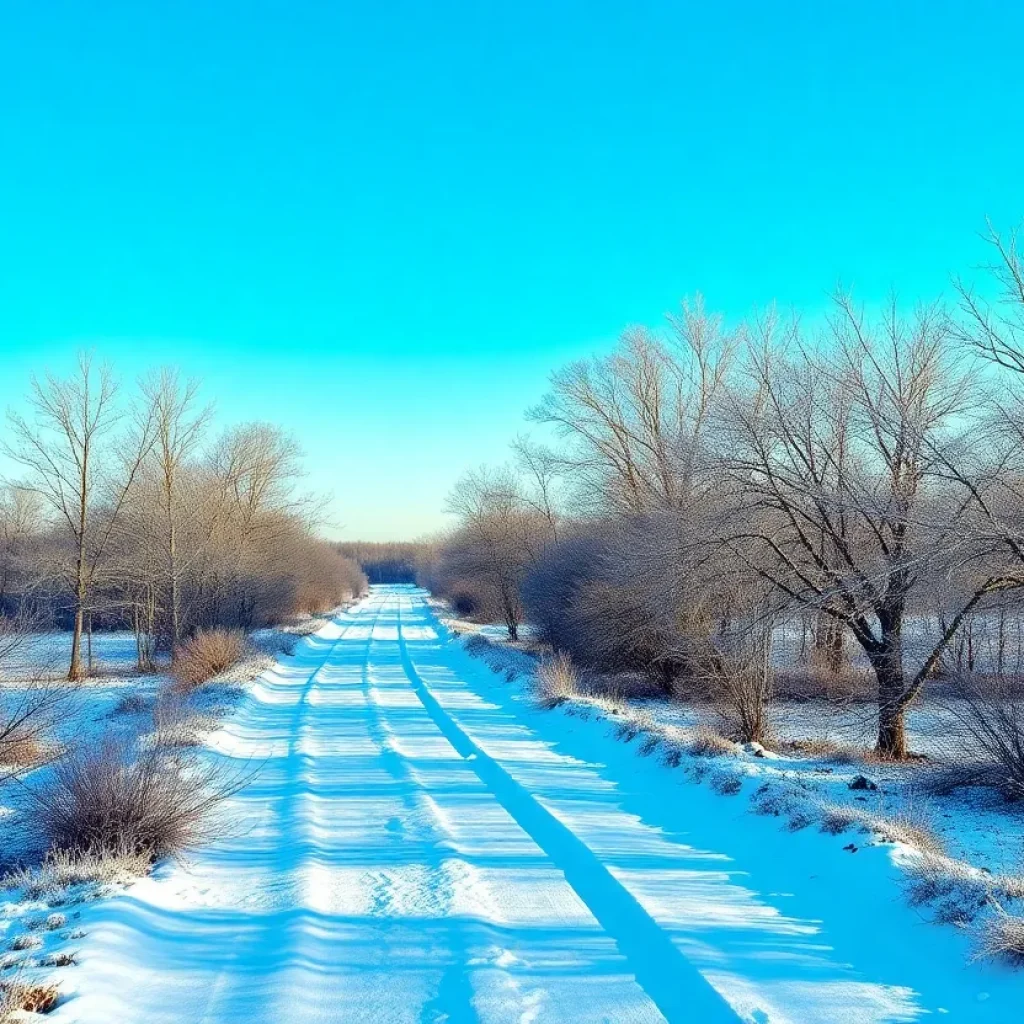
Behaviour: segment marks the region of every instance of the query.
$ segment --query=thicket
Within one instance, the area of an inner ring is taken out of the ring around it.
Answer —
[[[296,615],[321,613],[364,589],[365,577],[358,565],[316,534],[322,506],[301,489],[301,452],[296,442],[277,425],[255,422],[214,431],[211,407],[201,402],[197,383],[166,369],[148,376],[129,395],[108,368],[83,355],[70,376],[34,378],[24,408],[11,410],[0,445],[21,472],[0,487],[0,621],[72,629],[73,639],[68,676],[75,681],[88,673],[88,637],[93,629],[129,628],[135,631],[139,668],[152,669],[158,652],[172,653],[199,630],[226,629],[252,630]]]
[[[629,329],[612,353],[573,363],[553,373],[548,393],[528,416],[554,440],[547,448],[519,439],[510,465],[472,472],[455,487],[448,507],[459,519],[422,576],[467,614],[505,622],[512,639],[528,621],[541,641],[593,672],[644,674],[668,692],[715,705],[743,741],[767,736],[772,695],[779,683],[813,694],[869,688],[875,704],[877,753],[890,759],[907,756],[906,711],[938,678],[953,689],[965,676],[994,675],[1020,689],[1020,593],[1024,579],[1024,268],[1015,242],[991,234],[995,271],[976,286],[956,281],[956,301],[904,310],[894,301],[869,315],[843,292],[814,327],[772,309],[730,327],[696,300],[669,317],[666,330]],[[1004,731],[1007,716],[987,725],[974,715],[970,725],[979,735]]]

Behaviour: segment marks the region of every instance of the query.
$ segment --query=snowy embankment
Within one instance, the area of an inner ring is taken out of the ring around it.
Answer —
[[[36,707],[31,720],[11,734],[33,737],[30,743],[9,742],[1,747],[0,786],[0,1021],[7,1022],[4,994],[9,987],[46,993],[53,987],[71,989],[84,929],[94,902],[123,890],[151,870],[147,857],[130,853],[106,858],[59,856],[39,865],[42,854],[34,821],[37,807],[33,794],[50,785],[53,756],[63,749],[82,752],[108,743],[146,746],[158,741],[165,746],[196,749],[232,710],[258,676],[276,663],[276,652],[291,649],[304,634],[324,625],[323,618],[253,633],[241,660],[186,697],[171,694],[171,681],[166,672],[138,673],[134,635],[124,632],[95,634],[92,645],[92,676],[73,685],[63,679],[70,651],[70,634],[57,632],[33,636],[5,660],[0,681],[0,707],[7,722]],[[32,761],[18,763],[22,750],[30,754]]]
[[[840,839],[810,830],[790,833],[615,738],[607,721],[566,708],[539,711],[526,688],[469,656],[440,624],[419,591],[377,587],[369,598],[302,643],[260,679],[210,740],[211,757],[263,765],[257,780],[221,809],[226,835],[182,864],[167,864],[120,896],[91,903],[82,913],[79,967],[68,973],[64,1001],[50,1019],[85,1024],[123,1020],[150,1024],[475,1021],[881,1022],[915,1020],[937,1012],[965,1022],[1014,1020],[1024,991],[1020,977],[996,966],[966,966],[961,936],[923,923],[898,894],[892,846],[865,846],[853,857]]]

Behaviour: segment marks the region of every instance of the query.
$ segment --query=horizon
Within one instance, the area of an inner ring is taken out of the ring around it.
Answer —
[[[0,340],[4,361],[0,407],[20,406],[32,373],[68,373],[79,348],[93,349],[125,381],[167,363],[200,380],[222,423],[274,420],[295,434],[305,450],[309,487],[334,494],[331,537],[347,541],[413,540],[442,527],[444,497],[462,473],[505,450],[558,365],[609,348],[627,324],[653,325],[696,292],[732,322],[772,302],[815,318],[839,279],[870,305],[894,287],[908,304],[946,294],[951,276],[982,263],[985,218],[1007,231],[1024,217],[1019,185],[1022,80],[1011,74],[1024,11],[1006,4],[908,4],[896,12],[876,1],[845,13],[794,2],[780,15],[747,2],[700,9],[655,3],[597,11],[580,3],[493,9],[450,3],[423,9],[266,4],[255,15],[235,5],[186,3],[167,13],[116,4],[100,15],[71,6],[12,11],[1,47],[3,92],[18,99],[0,110],[9,155],[0,168]]]

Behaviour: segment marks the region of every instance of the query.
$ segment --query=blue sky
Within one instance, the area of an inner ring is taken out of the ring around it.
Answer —
[[[334,518],[346,537],[413,536],[440,524],[443,496],[464,467],[499,457],[557,364],[608,344],[627,323],[655,323],[685,295],[702,291],[710,306],[737,317],[772,300],[814,312],[840,277],[870,302],[894,286],[906,297],[932,296],[985,255],[976,237],[987,216],[1004,228],[1024,219],[1024,79],[1019,68],[1024,6],[1013,2],[706,3],[662,2],[373,3],[180,1],[174,5],[0,2],[0,406],[17,401],[33,369],[68,369],[78,347],[94,348],[128,376],[166,362],[202,378],[224,421],[267,417],[296,431],[309,454],[310,484],[336,493]]]

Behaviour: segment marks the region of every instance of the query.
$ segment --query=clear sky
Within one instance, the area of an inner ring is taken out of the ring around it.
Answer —
[[[1015,0],[808,2],[532,0],[497,3],[322,0],[183,0],[167,3],[0,0],[0,406],[18,400],[33,369],[69,369],[76,348],[93,347],[130,377],[146,366],[170,363],[203,378],[224,420],[267,417],[294,429],[307,449],[311,484],[336,493],[334,517],[346,537],[407,537],[438,526],[444,494],[464,467],[499,457],[556,365],[609,343],[626,323],[655,323],[685,295],[701,290],[711,306],[736,317],[772,300],[814,311],[840,277],[869,301],[895,286],[906,297],[932,296],[983,256],[977,237],[987,215],[1003,228],[1024,219],[1024,5]]]

